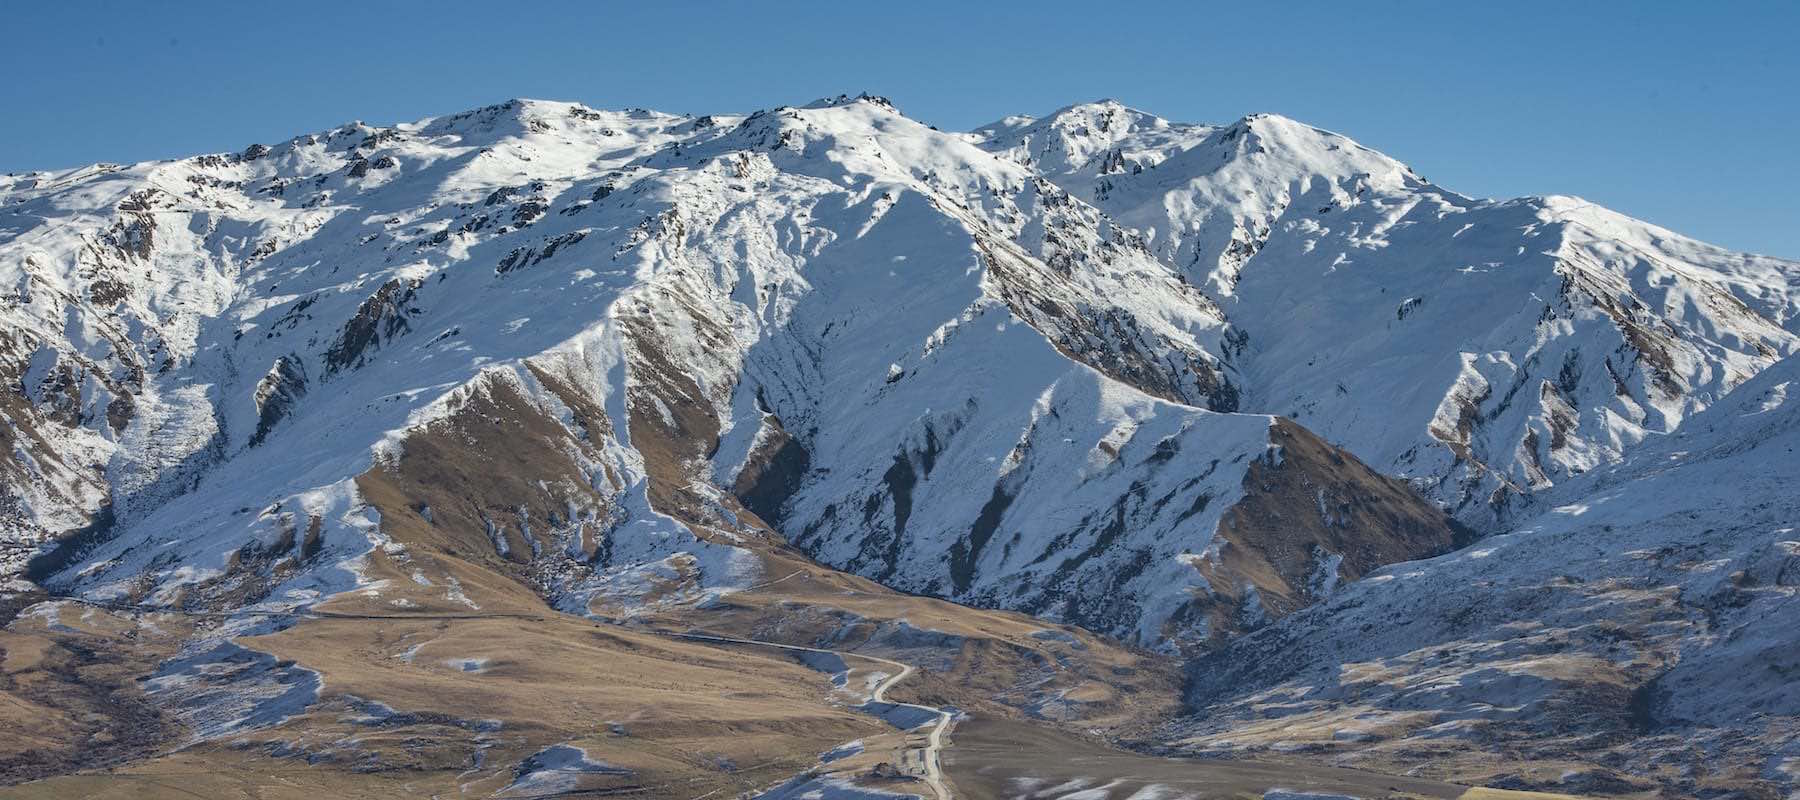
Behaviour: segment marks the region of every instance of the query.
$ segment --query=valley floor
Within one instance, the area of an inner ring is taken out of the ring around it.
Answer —
[[[6,798],[598,797],[723,798],[769,793],[769,797],[1104,798],[1237,798],[1289,790],[1363,797],[1474,798],[1454,784],[1295,764],[1158,758],[1117,749],[1092,732],[1130,732],[1171,709],[1176,695],[1161,663],[1077,630],[873,590],[840,574],[801,565],[703,618],[746,631],[744,637],[680,630],[680,615],[619,625],[538,609],[393,614],[368,598],[343,597],[313,612],[230,636],[230,616],[117,610],[53,598],[30,604],[0,633],[5,699]],[[817,620],[854,618],[877,604],[893,617],[841,632],[841,650],[761,642],[766,635],[802,636]]]

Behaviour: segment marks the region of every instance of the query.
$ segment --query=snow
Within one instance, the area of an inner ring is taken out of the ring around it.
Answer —
[[[540,750],[520,763],[515,770],[515,778],[498,796],[536,797],[574,792],[583,786],[581,780],[583,775],[629,775],[632,771],[587,757],[586,749],[566,744],[557,744]]]
[[[765,792],[755,795],[756,800],[916,800],[921,796],[914,794],[903,794],[859,787],[839,777],[803,774]]]
[[[320,673],[236,644],[224,635],[192,641],[178,656],[165,662],[143,683],[148,696],[174,709],[198,741],[272,727],[304,712],[318,700],[323,683]]]
[[[821,763],[828,763],[861,754],[866,749],[863,740],[857,739],[838,746],[820,755],[819,759]]]
[[[1481,507],[1496,486],[1536,488],[1612,462],[1647,434],[1667,431],[1782,355],[1795,352],[1796,268],[1792,262],[1724,251],[1571,198],[1551,197],[1504,201],[1474,200],[1429,184],[1401,164],[1341,136],[1273,115],[1254,115],[1222,128],[1162,126],[1136,121],[1150,133],[1100,131],[1090,120],[1111,110],[1104,104],[1078,106],[1026,127],[1033,133],[997,130],[983,145],[1018,157],[1022,138],[1084,137],[1051,149],[1153,151],[1168,155],[1144,173],[1100,176],[1093,163],[1044,165],[1043,174],[1128,227],[1144,231],[1158,260],[1219,295],[1222,314],[1248,343],[1231,362],[1247,407],[1289,415],[1384,471],[1408,476],[1473,523],[1492,530],[1504,524]],[[1480,405],[1477,427],[1457,455],[1438,433],[1445,404],[1467,391],[1470,379],[1491,383],[1494,395]],[[1653,340],[1670,353],[1660,382],[1633,348]],[[1541,381],[1556,383],[1565,364],[1573,364],[1571,389],[1536,400]],[[1550,419],[1567,407],[1566,434],[1554,435]],[[1601,301],[1627,308],[1615,319]]]

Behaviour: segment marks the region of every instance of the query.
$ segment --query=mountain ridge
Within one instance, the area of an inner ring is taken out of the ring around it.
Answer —
[[[1150,418],[1183,412],[1106,398],[1120,386],[1180,405],[1293,417],[1389,475],[1399,475],[1479,529],[1503,526],[1509,499],[1606,462],[1794,346],[1795,337],[1764,316],[1792,314],[1779,262],[1744,257],[1719,290],[1709,267],[1631,267],[1674,276],[1672,302],[1715,309],[1697,325],[1654,325],[1657,305],[1613,302],[1616,291],[1640,292],[1586,246],[1551,259],[1544,280],[1562,281],[1569,323],[1497,317],[1496,351],[1449,340],[1453,379],[1354,373],[1434,338],[1381,333],[1335,373],[1310,367],[1320,345],[1275,325],[1323,306],[1296,303],[1288,273],[1342,275],[1425,226],[1417,252],[1458,248],[1465,230],[1490,231],[1488,248],[1542,268],[1504,229],[1541,226],[1544,213],[1594,216],[1552,201],[1475,201],[1435,189],[1402,165],[1340,136],[1268,114],[1217,127],[1170,123],[1116,103],[1080,104],[992,135],[942,133],[906,118],[881,98],[846,96],[739,116],[683,116],[525,100],[384,128],[355,123],[244,151],[77,175],[9,178],[3,207],[15,221],[37,212],[72,213],[87,232],[50,240],[41,228],[14,229],[4,248],[31,341],[10,345],[23,400],[8,435],[56,432],[37,452],[78,453],[105,477],[41,457],[10,485],[36,487],[21,521],[44,534],[73,530],[104,503],[128,525],[187,503],[217,464],[267,451],[308,410],[346,420],[390,404],[374,453],[435,417],[438,395],[488,372],[445,359],[504,364],[550,407],[572,403],[520,369],[546,357],[577,365],[563,384],[608,418],[580,436],[613,436],[611,469],[645,475],[631,426],[661,418],[670,465],[646,485],[667,503],[711,507],[739,480],[735,464],[714,462],[715,489],[668,489],[714,448],[748,457],[768,427],[807,451],[808,472],[758,502],[825,560],[948,597],[1049,608],[1065,588],[985,587],[973,560],[996,535],[1034,532],[1069,552],[1036,552],[1042,565],[1101,551],[1107,524],[1004,501],[1008,452],[1035,446],[1065,464],[1106,464]],[[1049,409],[1097,408],[1103,424],[1058,443],[1031,439],[1034,391],[982,411],[984,369],[1029,364],[1004,330],[1016,320],[1051,346],[1021,385],[1043,386]],[[1542,391],[1534,410],[1508,406],[1491,387],[1529,385],[1551,355],[1525,340],[1567,323],[1611,337],[1618,355],[1559,352],[1557,369],[1610,376],[1610,387]],[[895,455],[838,450],[810,383],[834,375],[838,398],[861,397],[895,415],[880,437]],[[1357,439],[1368,379],[1422,386],[1400,428]],[[346,482],[364,461],[346,450],[333,492],[294,483],[294,498],[339,495],[308,516],[342,521],[345,545],[368,534]],[[1191,591],[1242,596],[1236,577],[1208,581],[1150,540],[1125,550],[1183,576],[1168,603]],[[866,328],[870,341],[920,342],[910,347],[835,344],[905,286],[920,322]],[[974,420],[987,444],[951,453],[958,480],[933,483],[934,449]],[[1125,606],[1099,611],[1109,631],[1154,643],[1172,634]],[[1329,336],[1344,342],[1376,330],[1381,306],[1359,301]],[[1419,293],[1387,299],[1401,322],[1461,306]],[[369,368],[394,369],[402,351],[420,360],[403,386],[369,384]],[[1189,550],[1204,551],[1217,505],[1182,525]],[[1054,133],[1058,169],[1034,169],[1031,139]],[[1120,506],[1126,528],[1157,529],[1161,509]],[[940,264],[896,284],[865,264]],[[1664,231],[1639,226],[1626,253],[1661,252]],[[1088,389],[1057,376],[1066,360],[1105,377]],[[999,339],[965,352],[966,331],[992,323]],[[907,389],[924,369],[931,395],[966,394],[947,405]],[[570,309],[543,327],[537,291]],[[1456,536],[1446,522],[1424,547],[1398,555],[1426,555]],[[871,508],[852,526],[838,503],[853,496]],[[1220,477],[1200,495],[1235,495],[1239,477]],[[366,382],[360,404],[320,397]],[[1456,230],[1428,223],[1447,214],[1479,214]],[[1249,439],[1233,455],[1240,469],[1262,446]],[[1389,269],[1358,291],[1386,296]],[[1131,495],[1129,480],[1092,505]],[[1675,241],[1690,258],[1724,258]],[[581,292],[605,312],[583,317]],[[1305,584],[1297,572],[1265,586]],[[1430,269],[1402,279],[1437,284]],[[863,472],[849,485],[822,476]],[[361,275],[332,278],[347,263]]]

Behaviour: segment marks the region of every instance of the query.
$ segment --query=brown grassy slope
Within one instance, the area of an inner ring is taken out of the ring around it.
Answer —
[[[59,604],[52,615],[42,606],[41,613],[17,619],[0,631],[0,783],[22,781],[66,771],[79,765],[141,757],[157,750],[178,733],[175,721],[147,701],[135,679],[154,670],[158,661],[174,653],[190,626],[178,615],[122,616],[73,604]]]
[[[1218,556],[1198,566],[1214,588],[1211,596],[1197,599],[1195,610],[1206,617],[1215,632],[1234,634],[1263,619],[1278,618],[1318,601],[1324,552],[1343,557],[1332,572],[1335,580],[1346,583],[1385,565],[1443,554],[1461,542],[1467,534],[1452,518],[1421,497],[1402,481],[1380,474],[1293,421],[1278,417],[1270,432],[1271,443],[1280,448],[1279,459],[1258,460],[1245,474],[1243,499],[1224,513],[1217,533],[1223,543]],[[1247,620],[1245,612],[1249,589],[1253,587],[1263,615]]]
[[[474,796],[489,796],[512,783],[518,763],[549,744],[569,743],[630,774],[579,776],[579,787],[593,791],[634,789],[649,796],[728,795],[777,782],[813,763],[817,753],[844,741],[883,732],[879,722],[830,704],[826,677],[775,655],[725,651],[563,617],[548,617],[525,624],[514,618],[411,620],[328,619],[305,622],[277,634],[239,641],[321,672],[325,689],[320,703],[282,726],[214,742],[107,772],[67,776],[0,791],[5,797],[140,796],[348,797],[459,796],[463,786]],[[393,716],[371,713],[372,702],[389,708]]]

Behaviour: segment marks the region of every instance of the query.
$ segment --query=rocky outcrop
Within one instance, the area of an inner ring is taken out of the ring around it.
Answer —
[[[261,444],[278,423],[292,411],[294,406],[307,392],[307,381],[303,363],[295,355],[286,355],[276,359],[269,371],[258,383],[253,396],[257,413],[257,426],[249,441],[251,447]]]
[[[397,278],[384,283],[357,307],[354,313],[344,324],[335,342],[324,354],[326,375],[363,366],[369,353],[381,347],[384,340],[390,340],[411,330],[411,316],[422,312],[414,304],[422,281]]]

